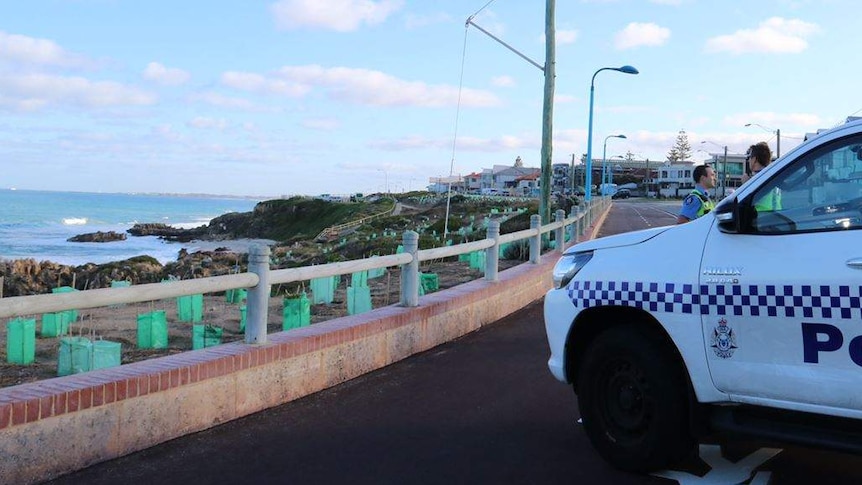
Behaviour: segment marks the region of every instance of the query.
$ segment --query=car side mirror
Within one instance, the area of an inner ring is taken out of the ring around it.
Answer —
[[[720,231],[726,233],[746,233],[752,227],[752,223],[756,215],[755,209],[749,204],[744,201],[741,204],[735,196],[724,200],[713,211]]]

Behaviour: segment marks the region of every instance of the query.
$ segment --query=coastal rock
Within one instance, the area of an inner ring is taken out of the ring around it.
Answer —
[[[203,225],[196,228],[190,229],[176,228],[172,226],[161,223],[146,223],[142,224],[136,224],[131,228],[126,231],[133,236],[156,236],[164,240],[174,242],[189,242],[206,236],[207,232],[207,226]]]
[[[99,232],[82,234],[71,237],[66,240],[69,242],[95,242],[100,243],[126,240],[126,234],[113,231],[104,232],[98,231]]]

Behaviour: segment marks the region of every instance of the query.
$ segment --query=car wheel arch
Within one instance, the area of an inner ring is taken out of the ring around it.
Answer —
[[[571,383],[577,383],[582,360],[591,342],[602,333],[616,326],[634,323],[643,326],[639,328],[659,338],[663,345],[664,350],[672,355],[675,362],[686,377],[689,393],[694,399],[694,392],[691,384],[687,367],[682,356],[666,330],[656,318],[646,311],[638,308],[622,306],[608,306],[588,309],[580,313],[572,325],[566,341],[566,357],[565,368],[567,381]]]

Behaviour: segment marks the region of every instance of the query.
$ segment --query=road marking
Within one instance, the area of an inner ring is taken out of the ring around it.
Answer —
[[[733,484],[768,485],[772,473],[764,471],[754,472],[756,468],[780,453],[783,449],[767,448],[762,448],[734,463],[722,457],[720,445],[700,445],[700,458],[712,468],[703,477],[684,472],[671,470],[654,473],[652,475],[677,481],[681,485]]]

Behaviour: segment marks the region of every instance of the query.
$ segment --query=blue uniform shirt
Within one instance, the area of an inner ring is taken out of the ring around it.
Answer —
[[[689,194],[683,201],[681,210],[679,215],[691,220],[698,218],[698,214],[703,204],[702,200],[696,194]],[[709,195],[709,192],[700,184],[696,184],[695,189],[704,194]]]

